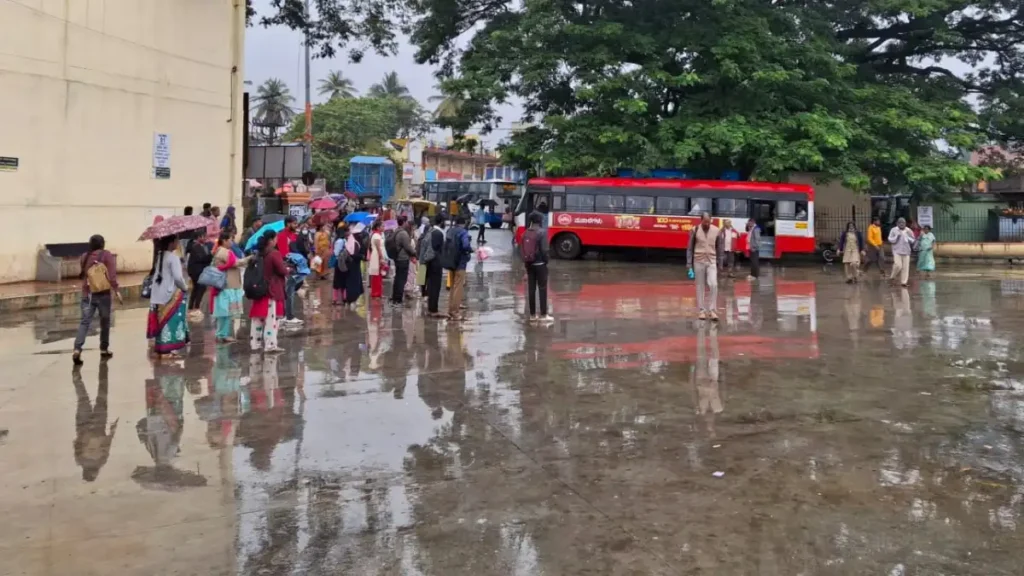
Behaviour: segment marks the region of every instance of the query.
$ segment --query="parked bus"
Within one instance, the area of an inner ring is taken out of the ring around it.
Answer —
[[[813,208],[814,192],[809,185],[735,181],[685,180],[622,178],[538,178],[530,180],[517,209],[516,222],[516,243],[525,230],[527,215],[545,205],[548,212],[548,239],[554,255],[568,259],[577,258],[586,251],[607,248],[638,248],[687,249],[690,231],[699,223],[701,213],[709,212],[718,226],[727,218],[741,233],[752,217],[763,231],[759,253],[762,258],[775,258],[794,253],[815,253]]]
[[[515,207],[519,202],[521,195],[522,185],[511,181],[501,180],[489,180],[485,181],[458,181],[424,182],[423,187],[423,193],[426,200],[437,203],[446,207],[449,214],[456,214],[459,210],[456,200],[467,195],[471,206],[480,200],[487,199],[494,201],[494,211],[488,216],[488,224],[493,228],[500,228],[502,221],[502,215],[507,207]]]

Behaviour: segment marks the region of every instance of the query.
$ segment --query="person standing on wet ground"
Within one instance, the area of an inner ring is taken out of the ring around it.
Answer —
[[[472,253],[472,247],[470,238],[466,228],[467,220],[465,216],[461,214],[456,217],[455,225],[447,231],[442,251],[442,266],[452,272],[452,285],[448,305],[448,317],[453,320],[459,320],[463,318],[461,311],[463,304],[466,279],[466,272]]]
[[[82,365],[81,355],[87,335],[94,317],[98,314],[100,319],[100,355],[102,359],[108,359],[113,356],[110,350],[110,330],[112,310],[112,298],[116,297],[119,302],[123,302],[119,290],[116,269],[116,260],[112,253],[105,249],[105,239],[100,235],[93,235],[89,240],[89,252],[81,259],[81,276],[82,282],[80,306],[81,310],[81,320],[74,343],[72,359],[75,366]]]
[[[404,304],[404,295],[409,273],[411,259],[417,256],[413,246],[410,234],[411,225],[404,215],[397,218],[398,228],[395,234],[395,246],[397,252],[394,256],[396,273],[393,281],[391,303],[396,306]]]
[[[697,305],[699,310],[698,319],[704,320],[709,318],[717,323],[718,272],[721,268],[723,260],[723,242],[719,228],[711,224],[711,215],[705,211],[701,217],[701,224],[691,232],[690,240],[687,253],[687,265],[694,273],[697,285]],[[705,301],[705,288],[710,289],[710,301]]]
[[[367,272],[370,278],[370,298],[374,299],[383,297],[383,278],[386,272],[388,256],[384,250],[383,223],[379,218],[372,222],[367,254],[368,261]]]
[[[921,234],[917,240],[918,254],[918,263],[917,267],[919,271],[924,273],[925,277],[930,277],[935,270],[936,262],[935,263],[934,250],[936,240],[930,225],[923,225]]]
[[[174,248],[178,239],[174,235],[157,240],[158,256],[150,273],[154,278],[151,289],[150,306],[147,327],[147,338],[154,339],[153,352],[159,356],[173,353],[185,347],[190,342],[190,336],[187,319],[186,293],[188,286],[183,274],[181,261]]]
[[[850,221],[839,241],[839,251],[842,256],[846,281],[849,284],[858,282],[861,263],[861,255],[864,254],[864,244],[863,237],[857,228],[855,222]]]
[[[882,236],[882,231],[880,223],[880,219],[876,216],[868,227],[865,248],[865,255],[864,270],[866,271],[873,265],[877,266],[880,275],[884,277],[884,271],[885,257]]]
[[[547,323],[555,320],[548,313],[548,302],[547,293],[549,270],[548,272],[549,254],[542,237],[541,226],[542,217],[535,213],[530,215],[528,227],[523,236],[520,254],[526,268],[528,285],[528,304],[529,322],[534,323],[539,321]],[[540,300],[540,317],[537,316],[536,300],[538,291]]]
[[[279,319],[284,315],[285,281],[288,271],[276,242],[278,234],[268,230],[257,242],[257,257],[249,264],[244,281],[246,296],[253,301],[250,310],[250,348],[252,352],[279,353],[283,351],[278,345]]]
[[[189,318],[194,321],[202,319],[201,304],[207,288],[198,282],[203,270],[212,263],[213,257],[210,249],[201,233],[197,233],[188,243],[186,249],[186,269],[192,284],[192,292],[189,299],[188,306]]]
[[[85,481],[91,482],[96,480],[100,470],[106,463],[109,457],[111,444],[117,430],[119,419],[115,420],[107,431],[108,407],[108,363],[101,363],[99,367],[98,388],[95,406],[91,403],[89,395],[82,378],[80,368],[76,367],[72,374],[77,398],[76,421],[76,437],[73,443],[73,448],[76,462],[82,469],[82,476]]]
[[[723,219],[723,227],[721,232],[723,239],[723,248],[725,260],[724,265],[724,270],[727,271],[729,278],[733,278],[735,268],[737,253],[734,251],[739,237],[739,234],[733,226],[731,219]]]
[[[478,245],[486,244],[485,231],[488,224],[487,210],[484,206],[480,205],[474,215],[474,220],[478,227],[477,241]]]
[[[445,241],[445,231],[446,217],[442,214],[438,214],[435,219],[435,226],[431,228],[421,244],[422,248],[419,260],[426,265],[426,280],[428,307],[428,314],[435,318],[445,317],[439,311],[439,300],[443,279],[444,270],[441,262]],[[432,255],[426,252],[428,246]]]
[[[425,299],[428,293],[426,277],[427,267],[426,260],[424,260],[424,254],[430,254],[432,258],[434,255],[430,241],[430,234],[431,230],[430,221],[427,216],[423,216],[419,227],[416,232],[415,245],[417,253],[416,282],[420,290],[420,297]]]
[[[892,245],[893,257],[893,268],[890,277],[890,282],[895,282],[899,274],[899,282],[902,287],[907,287],[909,282],[910,260],[915,240],[913,232],[907,227],[906,220],[902,217],[897,220],[897,226],[891,230],[888,239],[889,243]]]
[[[239,244],[244,250],[252,236],[258,232],[262,228],[263,224],[261,217],[256,217],[251,226],[249,227],[242,233]]]
[[[747,254],[750,264],[750,272],[748,278],[749,282],[755,280],[759,277],[759,250],[761,235],[760,229],[755,220],[751,219],[746,223],[747,239]]]
[[[210,313],[216,320],[216,340],[220,343],[229,343],[234,342],[234,319],[241,315],[243,304],[242,281],[240,269],[248,262],[248,258],[238,258],[232,248],[232,237],[230,228],[222,230],[213,260],[213,266],[224,273],[226,278],[226,284],[224,289],[210,288]]]

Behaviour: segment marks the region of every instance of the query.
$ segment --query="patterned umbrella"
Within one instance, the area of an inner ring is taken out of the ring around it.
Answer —
[[[198,215],[191,215],[189,216],[174,216],[163,220],[154,224],[146,229],[139,238],[139,241],[150,240],[179,234],[199,229],[207,229],[208,226],[217,224],[214,220]]]
[[[326,210],[314,214],[311,219],[311,223],[316,226],[321,226],[333,222],[338,219],[339,213],[335,210]]]
[[[338,204],[332,199],[328,197],[323,197],[313,201],[309,203],[309,208],[317,210],[331,210],[337,208]]]

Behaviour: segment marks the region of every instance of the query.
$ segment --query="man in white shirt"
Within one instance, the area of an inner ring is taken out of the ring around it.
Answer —
[[[915,237],[913,231],[906,226],[906,222],[904,218],[899,218],[897,222],[897,226],[891,229],[888,240],[892,246],[894,258],[894,265],[891,273],[890,280],[895,281],[898,273],[900,276],[900,285],[906,288],[909,280],[910,262]]]
[[[705,211],[701,218],[701,224],[691,232],[687,255],[687,263],[689,268],[694,271],[697,293],[697,304],[699,311],[698,319],[703,320],[710,318],[713,322],[718,322],[717,307],[718,279],[717,275],[723,261],[723,243],[719,228],[711,224],[711,215]],[[710,302],[705,302],[705,288],[710,289]]]

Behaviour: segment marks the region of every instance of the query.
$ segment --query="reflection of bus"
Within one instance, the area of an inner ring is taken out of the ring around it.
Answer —
[[[576,290],[552,294],[552,305],[558,318],[565,320],[555,329],[560,338],[551,347],[560,357],[575,360],[598,360],[609,368],[631,368],[655,362],[692,362],[696,354],[696,335],[687,328],[682,331],[667,328],[657,330],[658,337],[636,341],[631,336],[634,332],[610,325],[609,321],[641,320],[645,322],[660,321],[672,326],[681,326],[679,321],[693,316],[695,312],[695,287],[693,282],[585,284]],[[735,283],[730,291],[724,287],[720,296],[725,307],[722,324],[717,330],[722,359],[813,359],[819,356],[816,316],[816,290],[814,282],[777,280],[774,285],[775,298],[753,297],[750,283]]]
[[[548,237],[554,253],[561,258],[577,258],[587,249],[615,248],[643,248],[686,249],[690,230],[697,224],[702,213],[710,213],[718,224],[728,218],[738,230],[743,231],[748,220],[753,218],[763,231],[759,252],[762,257],[777,258],[788,253],[813,253],[815,249],[813,208],[814,192],[810,186],[799,184],[781,184],[756,182],[616,178],[540,178],[530,180],[517,212],[517,242],[523,232],[527,214],[546,204],[548,210]]]
[[[446,206],[449,214],[456,214],[459,209],[456,200],[466,196],[470,204],[474,204],[480,200],[487,199],[495,202],[494,211],[489,215],[488,222],[492,228],[499,228],[501,224],[501,217],[507,207],[513,207],[518,204],[522,186],[514,182],[502,180],[490,180],[486,181],[459,181],[425,182],[423,186],[424,199]]]

